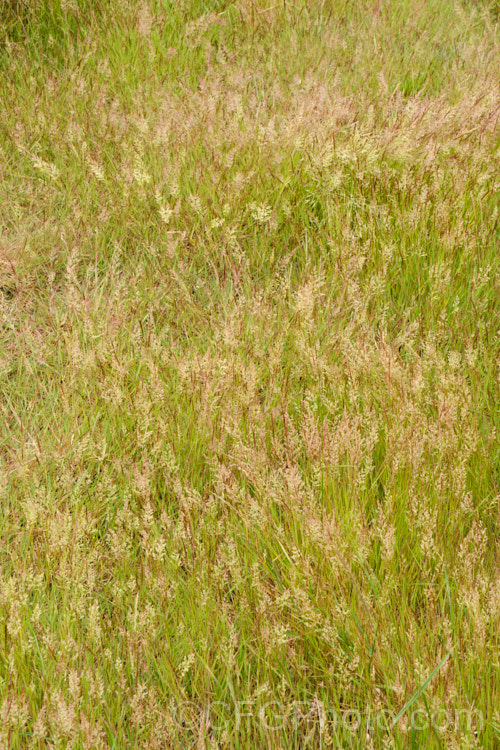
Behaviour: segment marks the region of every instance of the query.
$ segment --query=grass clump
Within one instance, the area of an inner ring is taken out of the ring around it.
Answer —
[[[0,316],[0,504],[0,744],[6,748],[497,747],[499,739],[500,511],[500,291],[498,207],[500,76],[498,27],[488,5],[448,1],[272,2],[265,0],[89,3],[64,1],[4,4],[0,24]]]

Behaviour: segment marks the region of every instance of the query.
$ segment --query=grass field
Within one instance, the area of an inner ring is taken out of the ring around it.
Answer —
[[[482,0],[115,0],[3,0],[0,16],[0,749],[30,748],[297,748],[500,748],[500,37],[498,4]]]

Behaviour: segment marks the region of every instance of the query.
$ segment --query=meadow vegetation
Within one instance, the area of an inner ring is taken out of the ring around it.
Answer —
[[[500,59],[498,5],[486,0],[120,0],[20,0],[2,3],[0,20],[0,748],[494,748],[500,746],[500,227]],[[367,711],[399,718],[357,727],[331,719],[329,711]],[[472,726],[443,720],[442,711],[476,711]]]

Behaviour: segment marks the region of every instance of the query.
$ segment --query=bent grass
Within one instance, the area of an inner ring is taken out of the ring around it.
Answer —
[[[443,0],[294,2],[190,0],[103,3],[29,0],[2,5],[0,25],[0,314],[0,500],[0,746],[7,748],[495,747],[499,740],[500,510],[500,298],[498,205],[500,82],[498,19],[491,3]],[[394,724],[358,728],[330,721],[318,710],[389,712]],[[474,711],[484,720],[471,726],[442,722],[442,711]],[[412,727],[410,713],[417,705],[429,718],[427,729]],[[282,712],[279,728],[261,719],[264,706]],[[206,719],[209,706],[220,708],[219,724]],[[250,717],[235,721],[234,706],[246,706]],[[312,707],[291,721],[296,705]]]

